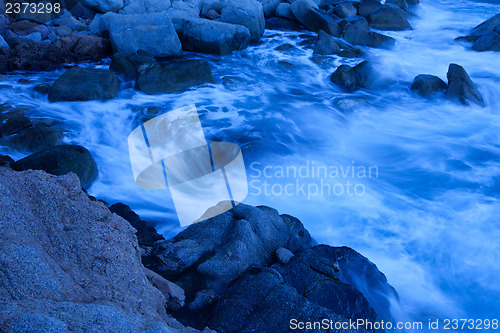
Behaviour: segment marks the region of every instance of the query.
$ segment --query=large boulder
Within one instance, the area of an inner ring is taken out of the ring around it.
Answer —
[[[46,149],[26,157],[14,163],[13,168],[18,171],[26,170],[30,169],[35,170],[43,170],[48,173],[58,176],[72,172],[77,175],[83,188],[88,188],[98,176],[98,170],[95,161],[89,151],[83,147],[75,145],[61,145]]]
[[[345,18],[356,15],[357,13],[357,7],[359,3],[352,1],[345,1],[338,3],[333,9],[334,13],[339,17],[341,18]]]
[[[481,95],[478,90],[476,85],[470,78],[468,74],[463,67],[452,63],[449,67],[447,75],[448,83],[448,87],[445,94],[449,98],[460,102],[465,105],[469,105],[471,102],[476,104],[483,105],[484,101]]]
[[[416,76],[411,86],[411,90],[416,92],[423,97],[427,97],[436,92],[440,91],[444,92],[447,88],[447,84],[443,80],[436,76],[432,75],[425,74],[421,74]]]
[[[294,20],[296,19],[291,9],[291,4],[287,3],[280,3],[276,10],[276,17],[292,20]]]
[[[111,99],[117,96],[119,83],[116,74],[108,70],[76,67],[72,67],[66,71],[63,75],[56,80],[50,89],[48,97],[50,101],[54,102],[61,101],[75,101],[102,100]]]
[[[222,55],[228,54],[234,51],[243,50],[249,45],[251,38],[249,30],[244,26],[215,21],[199,18],[190,18],[178,17],[173,20],[176,25],[176,29],[181,40],[183,50],[196,52],[207,53]]]
[[[361,1],[358,7],[358,15],[365,17],[367,17],[374,12],[379,9],[383,5],[377,0],[361,0]]]
[[[341,21],[339,25],[343,28],[342,38],[351,44],[379,48],[389,48],[395,45],[395,40],[391,37],[387,36],[371,31],[369,25],[367,21],[364,17],[358,16],[353,16]]]
[[[144,13],[146,14],[126,15],[111,14],[107,16],[107,26],[109,30],[110,39],[115,52],[130,53],[134,53],[141,49],[151,54],[156,57],[165,57],[180,54],[182,48],[180,40],[176,33],[173,23],[166,13]]]
[[[277,9],[281,2],[281,0],[258,0],[262,5],[263,11],[266,19],[267,18],[273,17],[276,15]]]
[[[500,52],[500,25],[498,26],[497,26],[496,30],[490,32],[478,38],[474,43],[471,48],[476,51],[493,51]]]
[[[124,4],[123,0],[83,0],[84,5],[103,13],[110,12],[116,12],[121,9],[124,5]]]
[[[339,86],[344,90],[348,92],[352,92],[361,88],[370,88],[373,84],[375,80],[373,71],[370,65],[367,61],[363,61],[363,62],[353,67],[344,64],[338,67],[330,77],[331,81]]]
[[[500,13],[496,15],[483,22],[477,26],[471,31],[470,36],[472,36],[479,37],[487,34],[495,30],[497,30],[500,25]]]
[[[165,66],[157,65],[146,69],[140,72],[137,79],[137,88],[147,94],[156,94],[181,92],[191,87],[207,83],[215,83],[214,79],[212,75],[210,64],[206,61],[202,60],[188,60]]]
[[[33,123],[28,127],[18,130],[13,134],[0,138],[0,144],[22,152],[37,152],[61,144],[64,137],[64,132],[62,129],[40,122],[42,123]]]
[[[400,8],[392,4],[385,4],[374,12],[368,16],[368,21],[371,27],[375,29],[384,30],[411,30],[412,28],[405,16],[404,11]]]
[[[128,14],[126,15],[134,14],[153,13],[166,11],[171,5],[170,0],[134,0],[129,3],[123,8],[119,12],[119,14]]]
[[[323,31],[319,31],[317,39],[314,48],[313,55],[329,55],[334,54],[339,55],[345,57],[358,57],[362,56],[363,52],[359,49],[352,46],[340,39],[332,36],[328,34]]]
[[[265,20],[262,5],[258,0],[225,0],[222,8],[220,19],[223,22],[245,26],[250,32],[252,42],[257,42],[263,35],[265,27]]]
[[[297,0],[292,3],[291,8],[292,11],[297,20],[301,23],[308,29],[314,32],[318,32],[322,30],[331,35],[338,37],[340,38],[341,30],[337,22],[329,15],[325,12],[320,9],[316,3],[312,0]]]

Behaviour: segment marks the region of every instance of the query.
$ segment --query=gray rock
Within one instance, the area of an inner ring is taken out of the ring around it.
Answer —
[[[48,97],[50,102],[65,101],[76,101],[99,100],[111,99],[116,97],[118,92],[118,78],[113,72],[103,69],[94,69],[88,68],[72,67],[66,71],[63,75],[56,80],[50,89]]]
[[[429,97],[432,93],[440,91],[444,92],[447,88],[447,84],[443,80],[436,76],[432,75],[425,74],[421,74],[416,76],[411,87],[411,90],[416,92],[423,97]]]
[[[212,20],[220,18],[220,14],[216,11],[213,9],[209,9],[211,10],[208,10],[205,16],[208,19]]]
[[[182,46],[178,36],[177,35],[172,22],[168,15],[163,13],[149,13],[145,14],[125,15],[110,14],[106,19],[112,45],[115,52],[130,53],[135,53],[141,49],[151,54],[156,57],[165,57],[180,54]]]
[[[323,31],[319,31],[317,39],[314,48],[313,54],[318,55],[327,55],[336,54],[345,57],[360,57],[363,53],[362,51],[352,46],[340,39],[329,35]]]
[[[206,13],[210,10],[214,10],[220,14],[220,13],[222,10],[223,6],[223,2],[219,0],[203,0],[202,4],[201,13],[202,16],[206,16]]]
[[[476,51],[491,51],[500,52],[500,34],[496,31],[492,31],[478,38],[474,43],[471,48]],[[500,30],[500,24],[497,28],[499,32]]]
[[[294,20],[296,19],[291,9],[291,4],[287,3],[280,3],[276,10],[276,17],[292,20]]]
[[[236,51],[245,49],[249,44],[251,39],[249,30],[244,26],[215,21],[199,18],[193,18],[178,17],[172,18],[182,43],[183,50],[190,51],[223,55]]]
[[[84,5],[85,5],[98,11],[103,13],[112,12],[116,12],[121,9],[124,5],[123,0],[83,0]]]
[[[318,32],[322,30],[331,35],[338,37],[340,37],[341,31],[340,27],[334,19],[324,12],[319,9],[316,3],[312,0],[297,0],[292,3],[291,8],[293,13],[297,20],[301,23],[308,29],[314,32]]]
[[[336,15],[341,18],[346,18],[357,14],[357,8],[354,6],[358,4],[352,1],[344,1],[339,3],[335,6],[333,10]]]
[[[387,36],[371,31],[367,21],[364,17],[358,16],[354,16],[341,21],[340,24],[343,30],[342,37],[344,39],[351,44],[379,48],[390,48],[395,44],[395,40],[391,37]]]
[[[166,66],[157,65],[140,72],[137,79],[137,88],[147,94],[156,94],[180,92],[187,90],[191,87],[207,83],[214,83],[214,81],[209,63],[203,60],[188,60]]]
[[[334,83],[338,85],[348,92],[352,92],[360,88],[369,88],[373,85],[374,79],[374,74],[370,66],[367,61],[365,61],[353,67],[348,66],[350,65],[342,65],[337,68],[335,72],[331,75],[330,80]]]
[[[445,94],[449,98],[460,102],[465,105],[469,105],[471,102],[476,104],[483,105],[484,101],[475,84],[471,79],[463,67],[452,63],[449,67],[447,75],[448,83],[448,87]]]
[[[496,15],[483,22],[477,26],[471,31],[470,36],[474,36],[479,37],[487,34],[493,31],[499,26],[500,26],[500,13]]]
[[[98,171],[97,166],[92,156],[88,150],[83,147],[74,145],[61,145],[46,149],[26,157],[14,163],[12,167],[15,170],[20,171],[32,169],[33,170],[43,170],[48,173],[59,176],[72,172],[76,174],[80,180],[81,186],[86,189],[91,185],[98,175]]]
[[[54,25],[59,26],[63,26],[75,31],[81,31],[86,30],[87,26],[86,25],[75,18],[71,16],[70,17],[60,18],[62,19],[57,19],[53,21]]]
[[[1,35],[0,36],[0,48],[9,48],[10,50],[10,47],[6,41],[5,41]]]
[[[24,313],[10,319],[6,325],[6,332],[13,333],[40,332],[60,333],[64,333],[69,332],[67,325],[63,322],[52,317],[46,315],[42,313]]]
[[[18,37],[17,41],[19,44],[24,43],[39,43],[42,41],[42,37],[40,33],[39,32],[35,32],[28,35]]]
[[[258,0],[262,5],[265,17],[266,18],[274,17],[276,15],[277,9],[281,2],[281,0]]]
[[[265,27],[265,20],[262,5],[258,0],[225,0],[221,14],[220,20],[223,22],[245,26],[249,30],[252,42],[257,42],[263,35]]]
[[[51,32],[48,36],[48,40],[52,43],[56,41],[60,38],[58,35],[53,32]]]
[[[119,14],[137,14],[150,13],[163,12],[170,8],[171,4],[170,0],[136,0],[128,4],[123,8],[119,12]]]
[[[72,34],[73,32],[71,29],[65,26],[57,26],[59,27],[55,27],[54,31],[57,36],[62,37],[68,36]]]
[[[34,22],[23,20],[12,24],[12,31],[21,36],[26,36],[33,33],[38,32],[42,37],[42,39],[46,39],[50,33],[50,31],[46,26],[42,24],[38,24]]]
[[[285,248],[280,248],[275,251],[275,252],[276,259],[281,263],[286,264],[290,262],[294,255],[291,251]]]
[[[358,8],[358,15],[365,17],[367,17],[372,13],[379,9],[383,5],[377,0],[361,0],[361,1]]]
[[[394,5],[390,4],[384,4],[383,6],[368,16],[368,21],[371,27],[375,29],[384,30],[413,30],[410,24],[406,18],[402,9]]]

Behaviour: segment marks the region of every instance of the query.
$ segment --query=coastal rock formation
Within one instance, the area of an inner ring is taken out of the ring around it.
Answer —
[[[245,26],[250,32],[252,42],[257,42],[263,35],[265,26],[264,15],[262,4],[256,0],[225,0],[224,3],[220,18],[222,22]]]
[[[371,27],[375,29],[384,30],[411,30],[412,28],[410,24],[405,17],[404,11],[400,8],[394,5],[390,4],[384,4],[384,5],[368,16],[368,21]]]
[[[471,102],[476,104],[483,105],[484,101],[481,95],[478,90],[476,85],[470,78],[468,74],[462,66],[455,64],[450,64],[447,75],[448,83],[448,87],[445,94],[449,99],[457,100],[465,105],[469,105]]]
[[[447,84],[443,80],[436,76],[432,75],[425,74],[421,74],[416,76],[411,86],[411,90],[416,92],[423,97],[427,97],[436,92],[440,91],[444,92],[447,88]]]
[[[462,37],[457,38],[457,40],[464,40],[469,42],[473,42],[472,49],[476,51],[493,51],[500,52],[500,14],[498,14],[483,22],[477,26],[472,30],[468,36]]]
[[[334,73],[330,76],[330,80],[334,83],[338,85],[348,92],[352,92],[360,88],[368,88],[372,86],[374,80],[373,76],[373,72],[371,67],[367,61],[365,61],[353,67],[346,65],[342,65],[337,68]]]
[[[352,46],[340,39],[327,34],[323,31],[319,31],[317,39],[314,48],[313,54],[318,55],[324,55],[335,54],[339,55],[343,57],[353,57],[353,58],[362,56],[363,52],[359,49]]]
[[[329,34],[333,36],[339,37],[341,33],[341,29],[335,19],[330,16],[325,12],[321,11],[316,3],[312,0],[297,0],[292,3],[291,8],[292,12],[298,21],[304,25],[308,29],[314,32],[318,32],[322,30]]]

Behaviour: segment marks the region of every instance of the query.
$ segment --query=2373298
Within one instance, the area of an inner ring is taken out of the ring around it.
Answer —
[[[21,13],[40,14],[49,14],[53,13],[57,14],[61,12],[62,8],[60,3],[41,2],[37,3],[23,2],[16,2],[12,3],[8,1],[5,5],[5,14],[17,14]]]

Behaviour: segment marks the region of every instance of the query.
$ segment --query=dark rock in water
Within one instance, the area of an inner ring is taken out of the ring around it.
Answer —
[[[291,4],[287,3],[280,3],[276,11],[276,17],[277,17],[289,20],[296,20],[296,19],[291,9]],[[266,20],[266,29],[268,25]]]
[[[14,163],[13,169],[19,171],[31,169],[34,170],[43,170],[48,173],[58,176],[72,172],[76,174],[80,180],[81,186],[85,189],[89,187],[98,176],[98,171],[97,166],[92,156],[88,150],[83,147],[74,145],[60,145],[43,150],[22,159]]]
[[[221,12],[220,20],[223,22],[245,26],[250,32],[252,42],[257,42],[263,35],[265,27],[265,21],[264,12],[262,8],[262,4],[256,0],[225,0],[223,8]]]
[[[416,5],[420,3],[420,0],[407,0],[405,1],[409,4],[407,5]]]
[[[157,65],[140,72],[137,79],[137,88],[147,94],[155,94],[181,92],[191,87],[207,83],[215,83],[209,63],[203,60],[188,60],[165,66]]]
[[[341,30],[337,22],[330,16],[325,12],[319,9],[315,2],[312,0],[298,0],[293,2],[291,6],[292,11],[297,20],[301,23],[309,30],[314,32],[318,32],[322,30],[331,35],[338,37],[340,38]]]
[[[343,1],[336,5],[333,10],[336,15],[341,18],[345,18],[356,15],[357,13],[357,9],[358,3],[353,1]]]
[[[63,75],[56,80],[50,90],[48,97],[51,102],[64,101],[76,101],[99,100],[103,100],[115,98],[118,92],[118,77],[111,71],[103,69],[96,69],[76,67],[72,67],[66,71]]]
[[[352,92],[360,88],[368,88],[372,86],[374,81],[373,72],[368,62],[365,61],[353,67],[346,65],[342,65],[337,68],[335,72],[331,75],[330,80],[334,83],[340,86],[348,92]]]
[[[367,21],[364,17],[358,16],[354,16],[341,21],[340,24],[343,30],[342,38],[351,44],[379,48],[387,48],[391,47],[395,44],[395,40],[391,37],[387,36],[371,31],[369,25]]]
[[[127,54],[121,53],[114,53],[112,59],[109,69],[110,70],[125,77],[125,79],[132,80],[136,78],[136,68],[128,59]]]
[[[320,322],[325,318],[334,322],[348,322],[348,319],[328,309],[309,301],[297,292],[295,288],[287,284],[276,270],[269,268],[252,268],[234,283],[217,303],[214,309],[212,318],[208,322],[209,327],[219,332],[232,333],[271,332],[294,332],[293,319],[300,322]],[[326,332],[331,333],[339,331],[335,329],[323,329],[317,327],[303,331],[312,332]],[[368,332],[363,329],[348,330],[353,333]]]
[[[500,32],[499,34],[496,30],[491,32],[490,32],[482,36],[475,41],[471,48],[476,51],[493,51],[500,52]],[[500,24],[498,27],[498,31],[500,31]]]
[[[277,11],[277,9],[281,2],[281,0],[258,0],[262,5],[263,11],[266,19],[269,18],[274,17]]]
[[[50,89],[50,85],[47,83],[43,83],[39,84],[34,87],[33,86],[33,91],[34,91],[43,95],[47,95],[48,94]]]
[[[383,6],[368,16],[368,21],[371,27],[375,29],[384,30],[411,30],[412,28],[410,24],[406,18],[402,9],[394,5],[390,4],[384,4]]]
[[[336,54],[345,57],[358,57],[362,56],[363,52],[359,49],[352,46],[342,40],[329,35],[323,31],[319,31],[317,39],[314,48],[313,54],[318,55],[325,55]]]
[[[448,83],[448,87],[445,94],[448,98],[457,100],[461,102],[462,104],[469,105],[469,102],[475,103],[480,105],[484,105],[484,101],[476,86],[467,73],[464,68],[456,64],[450,64],[447,75]]]
[[[470,36],[474,36],[479,37],[487,34],[493,31],[499,27],[500,25],[500,13],[496,15],[483,22],[477,26],[471,31]],[[499,32],[500,34],[500,31],[496,31]]]
[[[27,117],[23,115],[15,115],[17,116],[9,117],[4,121],[0,124],[0,137],[2,137],[10,135],[16,133],[21,130],[32,126],[30,118]]]
[[[13,165],[15,161],[9,156],[0,154],[0,167],[11,167],[12,163]]]
[[[160,240],[164,240],[164,237],[156,232],[155,228],[147,222],[140,219],[140,217],[128,206],[122,203],[116,203],[109,207],[110,211],[120,216],[129,222],[137,231],[136,235],[140,246],[149,246],[153,243]]]
[[[405,11],[409,10],[409,5],[406,0],[390,0],[386,1],[387,4],[391,4],[396,6],[400,8]]]
[[[358,8],[358,15],[365,17],[367,17],[372,13],[379,9],[383,5],[377,0],[361,0],[361,1]]]
[[[34,123],[32,127],[25,128],[18,131],[14,134],[0,139],[0,144],[7,146],[19,151],[28,152],[36,152],[61,144],[64,137],[64,130],[41,123]]]
[[[443,80],[436,76],[432,75],[425,74],[421,74],[416,76],[411,87],[411,90],[416,92],[423,97],[429,97],[432,93],[440,91],[445,91],[447,88],[447,84]]]
[[[51,44],[48,51],[48,56],[50,60],[56,63],[69,63],[85,61],[97,61],[105,57],[111,56],[111,44],[107,39],[96,36],[75,33],[70,35],[62,37]]]

